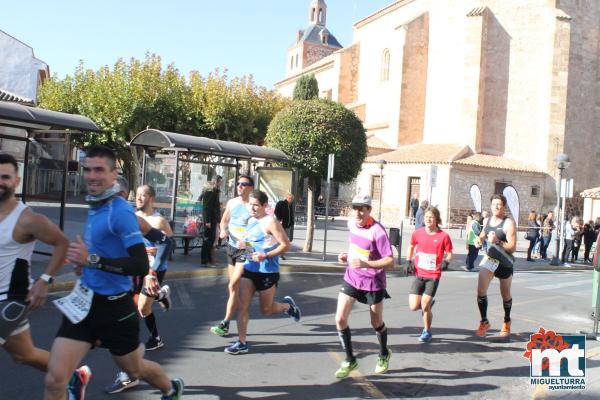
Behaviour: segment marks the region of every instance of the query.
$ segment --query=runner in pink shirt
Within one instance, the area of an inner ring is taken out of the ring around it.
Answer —
[[[393,266],[393,254],[387,234],[383,226],[371,217],[371,196],[358,194],[352,201],[353,217],[348,220],[349,238],[349,248],[347,253],[339,253],[338,262],[347,264],[344,281],[339,292],[336,315],[336,325],[341,344],[345,351],[347,357],[335,374],[336,378],[346,378],[358,365],[356,358],[353,354],[350,329],[348,325],[348,318],[353,305],[356,301],[369,305],[371,323],[376,332],[380,348],[375,373],[381,374],[388,370],[391,352],[387,345],[387,329],[383,320],[383,299],[390,298],[386,289],[386,274],[384,268]]]
[[[411,240],[407,258],[410,268],[414,258],[414,263],[416,278],[412,285],[409,297],[409,306],[412,311],[422,310],[424,327],[418,341],[429,342],[432,338],[430,331],[432,319],[431,308],[433,304],[433,299],[437,290],[441,276],[442,270],[447,268],[448,263],[452,260],[452,253],[453,247],[452,242],[448,234],[440,229],[441,220],[439,210],[434,207],[430,207],[425,210],[424,221],[425,226],[414,231]],[[447,256],[444,261],[444,252]],[[445,264],[443,269],[442,264]]]

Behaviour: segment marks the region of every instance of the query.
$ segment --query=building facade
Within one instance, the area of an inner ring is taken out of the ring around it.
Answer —
[[[598,59],[600,55],[600,2],[592,0],[399,0],[355,23],[353,43],[299,69],[286,71],[286,77],[275,86],[283,96],[290,96],[296,81],[302,74],[315,73],[321,95],[338,101],[355,111],[365,125],[370,154],[359,177],[346,192],[367,191],[382,197],[384,219],[397,220],[408,215],[408,202],[413,193],[439,207],[445,222],[461,222],[468,211],[474,208],[468,188],[475,183],[480,187],[485,206],[490,196],[507,185],[513,185],[519,194],[521,222],[529,210],[546,212],[555,206],[557,169],[553,160],[557,153],[568,153],[572,162],[564,175],[574,178],[576,192],[600,184],[594,167],[600,154],[600,142],[596,141],[600,115],[595,111],[600,103],[600,75]],[[377,163],[380,159],[386,162],[382,171]]]
[[[21,103],[27,105],[33,105],[37,104],[37,92],[43,81],[49,77],[49,66],[44,62],[36,58],[32,48],[8,34],[0,30],[0,73],[0,101],[12,101]]]

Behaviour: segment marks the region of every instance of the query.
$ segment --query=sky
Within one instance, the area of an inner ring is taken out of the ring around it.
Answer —
[[[0,29],[34,49],[34,56],[48,64],[51,72],[60,78],[73,73],[82,59],[86,68],[96,69],[105,65],[111,66],[120,58],[128,59],[134,57],[142,60],[147,52],[154,53],[162,57],[163,66],[172,63],[186,76],[193,69],[205,76],[216,68],[227,69],[230,77],[253,74],[257,84],[272,89],[275,82],[284,79],[287,48],[293,44],[297,31],[308,26],[308,11],[310,0],[58,0],[3,0],[0,16]],[[351,45],[353,34],[352,24],[395,1],[392,0],[327,0],[327,27],[343,46]]]

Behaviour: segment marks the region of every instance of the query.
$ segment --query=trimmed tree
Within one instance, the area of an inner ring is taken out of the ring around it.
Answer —
[[[314,99],[318,98],[319,89],[318,88],[318,83],[314,75],[315,74],[310,74],[301,76],[296,83],[293,93],[293,100],[307,100]]]
[[[314,227],[314,194],[317,181],[326,177],[327,170],[328,154],[333,153],[336,158],[334,176],[334,180],[340,183],[348,183],[357,177],[367,153],[366,135],[362,123],[354,113],[338,103],[327,100],[316,99],[295,101],[290,105],[275,115],[269,126],[266,138],[267,145],[283,150],[293,160],[291,165],[297,169],[301,178],[308,178],[307,215],[307,234],[304,246],[304,251],[312,251],[312,246]]]

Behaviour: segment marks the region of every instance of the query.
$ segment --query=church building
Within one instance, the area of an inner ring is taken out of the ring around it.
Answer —
[[[445,223],[463,222],[468,211],[475,208],[469,193],[473,184],[479,187],[484,208],[488,207],[490,196],[510,185],[517,190],[521,210],[519,225],[524,225],[529,210],[546,213],[556,205],[556,184],[559,172],[554,159],[559,152],[569,154],[571,162],[563,176],[574,178],[574,192],[600,185],[600,178],[595,169],[599,165],[600,87],[600,2],[593,0],[399,0],[354,23],[353,43],[343,47],[326,27],[327,19],[335,18],[335,10],[329,13],[324,0],[310,0],[307,28],[297,33],[295,42],[287,51],[285,78],[274,85],[282,96],[291,97],[296,81],[304,74],[314,74],[319,84],[320,96],[341,102],[362,120],[366,130],[369,154],[356,181],[340,190],[340,197],[349,198],[358,190],[373,195],[375,213],[381,200],[384,222],[394,224],[409,215],[409,201],[413,194],[439,208]]]

